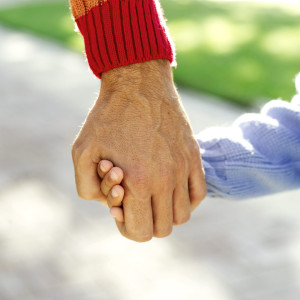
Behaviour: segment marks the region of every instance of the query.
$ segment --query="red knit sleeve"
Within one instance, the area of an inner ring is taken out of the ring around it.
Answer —
[[[86,54],[90,66],[92,70],[97,77],[101,78],[101,73],[120,66],[156,59],[168,59],[173,66],[176,65],[174,45],[168,31],[159,2],[156,0],[70,0],[72,12],[78,27],[84,38]]]

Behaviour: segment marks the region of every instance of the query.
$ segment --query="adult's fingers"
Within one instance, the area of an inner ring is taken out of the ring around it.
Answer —
[[[167,236],[172,232],[173,222],[173,190],[170,191],[166,190],[166,192],[160,191],[159,194],[152,196],[152,203],[153,223],[154,227],[153,235],[156,237],[163,237]]]
[[[187,178],[186,181],[180,182],[176,185],[173,196],[173,224],[175,225],[179,225],[184,223],[188,221],[190,217],[191,210],[190,205],[190,200],[189,196],[188,183]]]
[[[77,188],[78,195],[82,198],[88,200],[99,200],[105,205],[100,188],[100,182],[97,170],[98,166],[98,163],[94,163],[91,158],[91,153],[87,150],[80,152],[77,148],[73,147],[72,154],[74,166],[76,184]]]
[[[193,211],[200,203],[205,197],[206,195],[206,185],[204,169],[203,169],[201,161],[200,155],[199,153],[199,158],[193,166],[191,170],[191,171],[188,182],[189,192],[190,201],[191,205],[191,211]]]
[[[134,180],[130,181],[130,177],[126,174],[123,183],[125,191],[125,194],[123,202],[123,206],[124,218],[125,222],[118,222],[116,219],[116,223],[121,234],[126,237],[132,240],[139,242],[144,242],[150,240],[153,236],[153,221],[151,201],[151,194],[146,191],[140,184],[140,183]]]

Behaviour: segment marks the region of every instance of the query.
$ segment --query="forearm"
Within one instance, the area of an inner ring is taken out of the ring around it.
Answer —
[[[100,78],[102,73],[114,68],[130,64],[143,62],[148,60],[159,59],[167,59],[174,65],[176,64],[174,46],[167,29],[159,3],[153,0],[70,0],[71,9],[79,29],[84,38],[86,54],[90,66],[95,75]]]

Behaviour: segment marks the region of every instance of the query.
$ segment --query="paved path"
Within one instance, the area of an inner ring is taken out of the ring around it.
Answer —
[[[185,299],[224,300],[300,300],[300,193],[293,192],[241,202],[234,202],[217,199],[206,199],[196,211],[189,223],[175,228],[171,236],[164,239],[154,239],[148,243],[140,244],[132,242],[120,236],[106,209],[95,202],[81,200],[76,196],[70,152],[73,139],[97,95],[99,83],[91,74],[83,57],[27,35],[0,28],[0,251],[0,300],[7,300],[151,300],[181,300]],[[180,91],[184,104],[196,131],[210,125],[229,123],[242,111],[211,98]]]

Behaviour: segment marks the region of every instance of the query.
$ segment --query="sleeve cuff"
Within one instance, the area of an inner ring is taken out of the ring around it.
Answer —
[[[84,38],[86,54],[90,67],[95,75],[101,79],[101,73],[120,66],[156,59],[166,59],[170,61],[172,66],[176,66],[175,57],[174,45],[167,29],[160,5],[156,0],[122,0],[94,1],[94,6],[89,3],[89,7],[85,2],[81,0],[80,6],[73,4],[72,10],[78,27]]]

